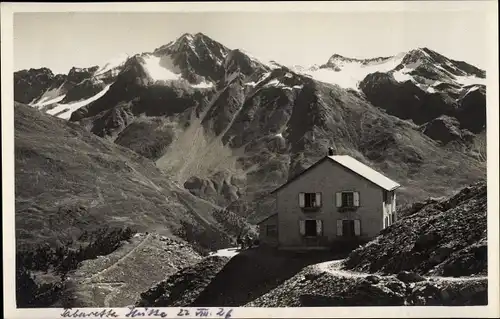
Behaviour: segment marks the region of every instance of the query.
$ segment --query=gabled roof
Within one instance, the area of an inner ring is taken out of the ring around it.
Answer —
[[[299,174],[294,177],[278,188],[271,192],[271,194],[276,192],[282,188],[289,184],[300,176],[326,160],[330,160],[342,166],[386,190],[391,191],[401,186],[400,184],[392,180],[368,166],[350,156],[346,155],[337,155],[335,156],[326,156]]]
[[[400,184],[390,179],[384,175],[350,156],[344,155],[340,155],[338,156],[327,156],[332,160],[360,175],[365,178],[384,189],[389,191],[400,187]]]

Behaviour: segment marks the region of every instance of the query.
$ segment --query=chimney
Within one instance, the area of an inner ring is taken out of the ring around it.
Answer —
[[[333,156],[334,154],[334,149],[331,147],[329,147],[328,150],[328,156]]]

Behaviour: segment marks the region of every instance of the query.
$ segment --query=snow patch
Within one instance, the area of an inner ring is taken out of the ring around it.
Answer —
[[[273,79],[266,84],[265,87],[275,87],[283,89],[292,91],[294,89],[300,89],[304,86],[300,85],[296,85],[292,87],[286,85],[277,79],[275,79],[277,78]]]
[[[212,82],[208,82],[204,81],[198,84],[190,85],[194,88],[201,88],[199,89],[212,88],[214,86]]]
[[[267,73],[262,74],[260,78],[259,78],[257,82],[251,82],[245,83],[245,85],[254,87],[256,86],[263,81],[269,77],[271,73],[269,72],[265,72]]]
[[[466,95],[479,89],[479,86],[473,86],[469,88],[465,94]]]
[[[143,58],[144,61],[143,66],[145,70],[154,81],[165,81],[180,80],[180,74],[177,74],[160,65],[161,58],[151,55],[145,56]]]
[[[394,79],[399,82],[403,82],[410,81],[412,80],[412,76],[408,73],[412,71],[413,70],[405,68],[398,71],[395,71],[393,74]]]
[[[184,81],[193,88],[198,89],[204,89],[211,88],[215,85],[211,82],[207,81],[203,81],[197,84],[191,84],[187,80],[183,78],[179,68],[175,66],[172,60],[169,56],[158,57],[153,55],[147,55],[142,57],[144,61],[142,65],[147,74],[155,81]]]
[[[239,254],[239,252],[238,248],[227,248],[229,249],[224,249],[213,252],[210,253],[209,256],[214,256],[229,257],[233,257],[238,254]]]
[[[275,78],[275,79],[272,80],[267,83],[266,86],[278,86],[280,85],[280,81],[279,80]]]
[[[57,103],[61,101],[65,98],[66,95],[65,94],[51,99],[49,97],[45,97],[43,98],[38,102],[32,105],[34,107],[40,108],[45,106]]]
[[[89,104],[102,97],[109,89],[111,84],[95,95],[87,99],[80,101],[67,104],[57,104],[57,106],[52,109],[47,111],[48,114],[55,115],[57,114],[57,117],[62,118],[68,120],[73,112],[80,108]]]
[[[427,87],[426,91],[429,93],[436,93],[436,91],[433,87],[429,86],[430,87]]]
[[[475,76],[455,76],[456,81],[461,84],[465,86],[471,85],[478,84],[486,85],[486,79],[484,78],[479,78]]]

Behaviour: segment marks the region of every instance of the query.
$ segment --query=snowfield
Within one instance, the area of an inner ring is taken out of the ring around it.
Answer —
[[[156,81],[168,81],[177,80],[181,79],[181,75],[175,73],[160,65],[161,58],[151,55],[143,57],[144,61],[143,66],[145,70],[152,79]]]
[[[374,61],[364,65],[361,61],[346,61],[339,58],[337,59],[330,59],[329,63],[334,63],[340,69],[339,71],[328,68],[311,68],[306,71],[300,68],[295,68],[295,71],[299,73],[305,73],[305,75],[309,75],[314,79],[321,82],[337,85],[343,88],[358,90],[358,84],[369,74],[377,72],[388,72],[392,70],[400,64],[406,53],[401,53],[389,59],[378,61]]]
[[[142,65],[144,69],[148,74],[154,81],[178,81],[182,80],[189,84],[192,88],[202,89],[211,88],[215,85],[211,82],[203,81],[197,84],[190,84],[187,80],[183,79],[179,69],[178,74],[177,72],[161,65],[162,63],[162,58],[164,63],[168,57],[168,56],[163,57],[163,58],[152,55],[148,55],[143,57],[144,62]],[[171,60],[166,63],[170,64],[172,69],[176,68]]]

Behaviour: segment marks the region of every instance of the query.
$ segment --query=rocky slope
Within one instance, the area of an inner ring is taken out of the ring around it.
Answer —
[[[402,219],[382,231],[379,236],[365,246],[359,248],[351,253],[345,263],[346,268],[361,271],[371,272],[394,273],[401,271],[413,271],[421,274],[451,276],[464,276],[487,275],[487,193],[486,182],[479,182],[463,189],[453,196],[439,200],[435,199],[426,202],[416,203],[401,211]]]
[[[453,306],[476,305],[486,305],[488,301],[487,296],[487,281],[483,279],[464,281],[451,281],[421,278],[413,280],[400,279],[394,276],[362,275],[345,276],[330,272],[319,270],[315,265],[305,269],[279,287],[245,305],[247,307],[300,307],[367,306]]]
[[[452,60],[426,48],[413,50],[391,57],[362,60],[333,55],[326,64],[311,68],[286,67],[277,63],[260,60],[241,50],[228,48],[203,34],[187,34],[151,52],[118,59],[100,68],[79,69],[64,78],[78,78],[76,74],[86,74],[75,88],[81,87],[81,94],[65,92],[64,98],[75,95],[86,99],[71,103],[55,99],[43,102],[52,114],[78,122],[92,132],[153,160],[170,178],[193,194],[216,205],[226,207],[244,216],[251,214],[253,219],[268,213],[273,202],[266,194],[323,156],[330,145],[336,152],[351,155],[387,174],[403,185],[400,202],[419,200],[432,194],[445,195],[452,189],[485,176],[484,154],[480,156],[474,147],[477,136],[484,134],[485,106],[484,72],[466,63]],[[40,78],[39,85],[34,70],[15,73],[17,83],[26,78],[39,93],[30,93],[30,98],[58,85],[50,74]],[[19,97],[25,86],[15,85]],[[33,107],[41,102],[39,98],[32,101]]]
[[[219,273],[230,259],[227,257],[212,256],[204,259],[193,266],[187,267],[170,276],[165,280],[157,283],[147,291],[141,294],[140,300],[136,302],[136,306],[141,307],[188,307],[197,299],[201,292],[205,290],[215,276]]]

